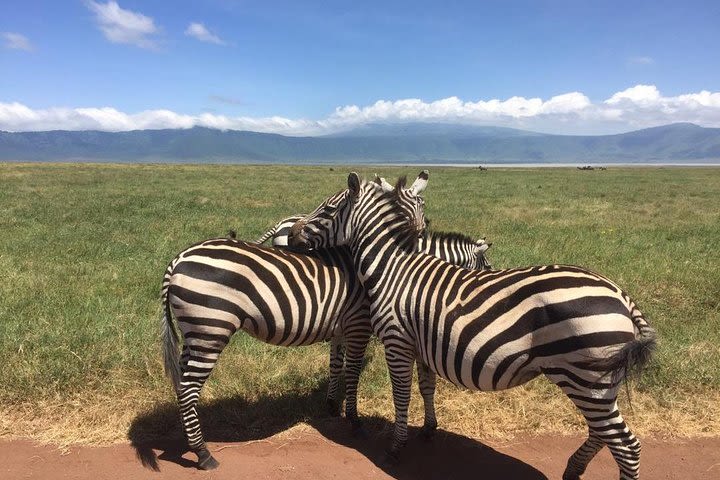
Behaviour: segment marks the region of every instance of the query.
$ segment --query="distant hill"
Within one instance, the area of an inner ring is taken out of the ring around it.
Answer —
[[[499,138],[523,136],[541,136],[542,134],[512,128],[491,126],[479,126],[445,123],[424,123],[415,122],[411,123],[390,124],[372,123],[325,136],[334,138],[341,137],[400,137],[405,136],[409,137],[426,136],[443,136],[449,138],[484,137],[494,137]]]
[[[224,131],[199,127],[187,129],[147,130],[114,133],[95,131],[0,132],[0,160],[9,161],[204,162],[319,163],[399,163],[414,162],[437,163],[508,163],[513,162],[552,163],[631,163],[720,161],[720,128],[706,128],[691,124],[674,124],[615,135],[593,136],[571,136],[542,134],[509,128],[430,123],[371,124],[331,135],[315,137],[297,137],[242,131]]]

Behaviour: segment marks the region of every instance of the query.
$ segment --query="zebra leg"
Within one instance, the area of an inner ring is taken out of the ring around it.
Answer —
[[[604,446],[604,442],[590,432],[588,439],[582,444],[570,458],[563,476],[563,480],[580,480],[581,476],[585,471],[588,464]]]
[[[181,380],[177,394],[183,428],[190,448],[198,457],[198,469],[207,470],[217,468],[219,464],[210,453],[207,447],[201,429],[197,409],[197,405],[202,387],[209,376],[220,354],[222,347],[217,351],[206,352],[207,349],[195,350],[192,345],[188,345],[188,340],[187,336],[181,360]]]
[[[425,416],[424,417],[424,424],[421,430],[421,435],[426,439],[431,439],[434,435],[437,428],[437,423],[434,405],[434,398],[436,383],[436,374],[421,359],[417,359],[417,369],[420,393],[423,399]]]
[[[340,335],[334,335],[331,340],[330,357],[330,376],[326,400],[328,412],[331,416],[340,416],[341,406],[338,396],[338,386],[343,367],[344,357],[343,340]]]
[[[362,435],[362,423],[358,417],[357,408],[357,390],[366,350],[372,333],[368,314],[345,328],[346,358],[345,378],[346,398],[345,412],[346,418],[350,421],[353,431]]]
[[[589,430],[589,437],[583,444],[570,458],[563,476],[563,480],[572,480],[579,479],[584,472],[588,464],[603,446],[608,446],[619,468],[620,474],[620,480],[639,480],[639,466],[641,446],[639,441],[626,425],[616,403],[617,393],[617,387],[606,390],[585,390],[579,394],[577,389],[565,386],[563,389],[582,412],[588,424]]]
[[[392,385],[392,389],[395,412],[395,423],[393,439],[388,455],[391,460],[398,460],[400,451],[406,444],[408,435],[408,411],[412,378],[412,370],[415,357],[414,352],[399,348],[399,346],[391,345],[386,347],[385,354]]]

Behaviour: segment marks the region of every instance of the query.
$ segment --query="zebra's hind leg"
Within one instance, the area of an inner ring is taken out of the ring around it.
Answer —
[[[357,390],[366,350],[372,333],[368,315],[345,326],[345,332],[346,355],[345,376],[346,400],[345,409],[346,418],[350,421],[353,432],[363,435],[362,424],[357,411]]]
[[[434,397],[436,385],[436,375],[419,357],[416,362],[418,375],[419,388],[424,404],[424,424],[421,430],[421,436],[428,440],[433,437],[437,428],[437,423],[434,405]]]
[[[330,376],[326,400],[328,412],[331,416],[339,416],[341,412],[341,403],[338,397],[338,389],[340,377],[343,368],[344,358],[343,338],[339,335],[334,335],[331,340],[330,355]]]
[[[209,470],[219,467],[219,463],[210,453],[205,442],[200,426],[197,408],[200,393],[215,364],[224,345],[218,349],[188,345],[188,341],[193,342],[186,337],[181,360],[181,379],[177,394],[182,423],[189,447],[198,457],[198,469]]]
[[[564,382],[562,389],[581,411],[588,424],[589,430],[589,437],[583,444],[570,458],[563,476],[563,480],[570,480],[579,479],[589,463],[603,446],[608,446],[619,468],[620,474],[620,480],[639,480],[639,467],[641,446],[639,441],[626,425],[616,403],[617,395],[617,385],[605,390],[581,389],[571,386],[571,382]]]
[[[588,438],[569,459],[566,469],[563,475],[563,480],[579,480],[581,475],[585,472],[586,468],[589,463],[604,446],[604,442],[602,440],[590,433]]]

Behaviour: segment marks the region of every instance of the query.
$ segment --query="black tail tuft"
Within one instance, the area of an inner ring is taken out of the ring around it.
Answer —
[[[656,347],[657,343],[656,331],[648,326],[644,327],[641,336],[626,344],[621,348],[612,354],[605,362],[606,373],[605,377],[610,376],[611,382],[615,385],[625,382],[628,399],[632,408],[629,388],[627,382],[631,378],[641,373],[649,362]]]
[[[644,333],[644,335],[625,345],[611,357],[610,362],[609,369],[613,376],[613,382],[618,383],[631,377],[640,374],[649,361],[657,345],[657,340],[655,332],[651,329],[647,329]]]
[[[165,371],[171,380],[176,391],[178,391],[180,386],[181,374],[178,344],[179,340],[178,335],[173,325],[172,315],[169,302],[167,290],[164,287],[162,300],[163,304],[163,314],[161,322],[162,349],[164,366]]]

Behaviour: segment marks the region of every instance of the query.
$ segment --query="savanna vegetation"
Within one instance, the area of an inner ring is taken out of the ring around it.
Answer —
[[[241,239],[253,239],[286,215],[311,210],[322,198],[346,186],[347,167],[35,164],[0,164],[0,395],[0,435],[23,435],[54,442],[109,442],[124,439],[133,420],[164,407],[163,424],[147,425],[161,433],[178,427],[172,390],[162,371],[158,336],[160,280],[168,261],[186,245],[235,229]],[[575,169],[478,169],[431,167],[430,183],[426,193],[427,213],[434,229],[461,232],[495,242],[488,255],[496,268],[548,263],[578,264],[607,275],[631,294],[659,333],[661,342],[650,368],[631,385],[632,407],[622,411],[638,435],[720,435],[720,168],[610,168],[605,171],[579,171]],[[210,421],[248,430],[324,414],[323,390],[327,377],[327,344],[295,349],[268,346],[240,333],[225,351],[202,396],[205,405],[223,405],[222,414]],[[539,378],[525,387],[501,393],[471,394],[439,382],[437,400],[439,423],[445,429],[479,438],[512,436],[521,433],[576,432],[585,428],[569,400],[545,380]],[[380,345],[374,342],[360,384],[360,414],[392,418],[391,391]],[[379,173],[391,179],[403,174],[414,177],[419,168],[357,167],[361,174]],[[422,423],[420,396],[413,399],[411,423]]]

